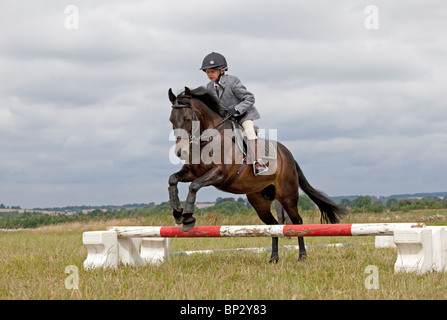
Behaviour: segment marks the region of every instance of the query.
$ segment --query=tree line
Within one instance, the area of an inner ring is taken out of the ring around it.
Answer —
[[[97,208],[88,213],[82,213],[82,210],[75,214],[68,215],[63,212],[59,214],[53,215],[45,214],[45,210],[39,211],[26,211],[22,213],[16,212],[7,212],[0,213],[0,229],[29,228],[35,228],[40,226],[77,221],[83,222],[95,219],[124,218],[135,216],[164,215],[172,215],[172,210],[168,202],[164,202],[159,204],[152,203],[145,205],[140,205],[134,208],[122,207],[117,208],[116,206],[101,209]],[[375,213],[431,209],[447,209],[447,198],[427,197],[420,199],[389,199],[384,203],[378,199],[366,196],[360,196],[353,200],[343,199],[339,202],[346,207],[353,213],[371,212]],[[246,200],[241,197],[237,199],[231,197],[226,198],[218,198],[213,205],[200,209],[196,207],[196,214],[214,212],[227,215],[242,214],[250,214],[255,210]],[[315,204],[311,201],[307,195],[300,195],[298,206],[300,211],[313,210],[316,208]]]
[[[86,209],[84,206],[78,207],[70,207],[71,212],[77,208],[78,212],[73,214],[66,214],[67,208],[59,208],[60,214],[46,214],[43,209],[21,212],[6,212],[0,213],[0,229],[29,228],[35,228],[40,226],[77,221],[84,222],[95,219],[125,218],[135,216],[164,215],[172,215],[172,210],[168,202],[163,202],[159,204],[151,203],[144,206],[140,205],[135,208],[122,207],[118,208],[115,206],[110,207],[102,206],[95,209],[87,213],[81,213]],[[232,197],[224,198],[219,198],[210,206],[200,209],[196,207],[195,212],[198,214],[213,212],[226,215],[243,214],[248,214],[254,211],[253,207],[246,200],[241,197],[237,199]],[[315,204],[306,196],[302,196],[300,200],[299,206],[301,210],[308,210],[313,208]],[[51,211],[55,211],[56,208],[47,208]]]
[[[447,209],[447,198],[432,197],[432,196],[421,198],[415,198],[399,199],[393,198],[389,199],[385,202],[383,202],[379,199],[366,196],[360,196],[351,201],[348,199],[343,199],[339,202],[346,207],[350,208],[351,212],[355,213],[368,212],[380,213],[389,211],[392,212],[403,211],[405,212],[413,210],[436,209]]]

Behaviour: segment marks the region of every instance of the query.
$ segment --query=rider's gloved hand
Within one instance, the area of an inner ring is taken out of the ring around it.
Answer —
[[[240,115],[239,111],[234,108],[230,109],[228,109],[228,116],[232,117],[236,117]]]

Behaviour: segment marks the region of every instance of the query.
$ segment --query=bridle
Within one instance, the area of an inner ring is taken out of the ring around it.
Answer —
[[[202,114],[197,110],[193,107],[192,102],[191,105],[184,105],[176,104],[172,105],[172,108],[177,109],[190,108],[192,111],[192,121],[200,121],[198,115],[197,117],[197,113],[200,114],[200,118],[204,119],[203,118]],[[190,144],[199,144],[200,142],[200,138],[201,134],[199,130],[200,130],[200,126],[192,126],[191,129],[191,133],[189,138]]]

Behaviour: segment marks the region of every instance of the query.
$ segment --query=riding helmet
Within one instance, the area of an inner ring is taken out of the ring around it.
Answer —
[[[218,53],[214,52],[213,52],[209,54],[203,59],[202,66],[200,70],[206,71],[206,69],[217,69],[219,70],[223,68],[228,71],[228,68],[226,60],[224,56]]]

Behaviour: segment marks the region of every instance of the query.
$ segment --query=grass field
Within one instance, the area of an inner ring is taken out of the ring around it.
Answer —
[[[82,266],[87,254],[82,241],[82,231],[103,230],[110,225],[173,225],[172,217],[158,216],[154,217],[91,222],[87,225],[78,223],[45,227],[34,230],[0,234],[0,299],[253,299],[258,300],[287,299],[447,299],[447,273],[431,273],[420,276],[413,274],[395,274],[393,269],[396,257],[395,249],[374,249],[374,237],[352,237],[306,238],[306,244],[336,243],[341,242],[358,243],[358,245],[339,248],[330,247],[308,249],[308,258],[303,262],[297,262],[298,253],[293,250],[280,250],[280,261],[276,264],[268,263],[270,253],[230,252],[184,256],[172,256],[169,261],[159,266],[131,267],[120,266],[116,269],[101,269],[85,271]],[[267,247],[271,245],[271,238],[214,238],[190,239],[172,239],[171,252],[190,250],[256,247]],[[357,214],[346,217],[342,223],[383,222],[423,222],[429,225],[445,225],[447,212],[439,210],[384,214]],[[236,215],[230,217],[212,213],[197,217],[197,225],[220,225],[261,224],[255,215],[246,216]],[[374,266],[378,272],[377,289],[365,285],[369,278],[368,266]],[[66,266],[77,266],[78,289],[71,288],[73,271],[65,273]],[[305,223],[319,223],[317,214],[303,216]],[[296,245],[296,239],[280,238],[280,245]]]

